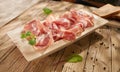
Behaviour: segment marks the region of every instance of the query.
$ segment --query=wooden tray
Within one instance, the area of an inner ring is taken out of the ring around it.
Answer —
[[[24,41],[20,38],[20,34],[23,28],[24,27],[20,27],[14,30],[10,31],[7,33],[8,35],[16,45],[26,59],[27,61],[31,61],[38,58],[42,58],[55,52],[65,47],[66,46],[70,45],[71,44],[85,36],[92,32],[96,29],[106,24],[108,21],[93,14],[84,10],[86,12],[94,16],[94,26],[86,29],[82,34],[76,37],[76,40],[72,41],[61,40],[56,42],[45,50],[45,51],[42,52],[37,50],[37,51],[30,45],[26,42],[28,41]]]

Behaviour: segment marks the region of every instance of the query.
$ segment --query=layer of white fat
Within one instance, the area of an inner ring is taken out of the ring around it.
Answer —
[[[67,19],[65,18],[62,19],[63,21],[64,22],[70,23],[71,22]]]
[[[37,44],[39,42],[43,42],[43,41],[46,36],[47,35],[43,34],[38,37],[37,38],[36,42],[37,40]]]
[[[64,18],[62,19],[63,21],[63,23],[67,23],[68,27],[70,26],[70,21],[68,19]],[[61,26],[60,28],[62,31],[66,29],[65,28]]]
[[[68,23],[69,27],[70,25],[70,21],[68,19],[64,18],[63,21],[64,22]]]
[[[32,24],[33,31],[36,31],[37,29],[35,26],[35,24]]]
[[[85,20],[82,20],[84,27],[86,27],[88,23],[87,22],[87,21],[91,23],[92,24],[93,24],[89,18],[87,17],[85,17]],[[78,14],[81,15],[88,15],[89,17],[93,17],[93,16],[85,11],[86,12],[81,11],[77,11]]]
[[[84,28],[84,24],[81,22],[77,24],[80,24],[82,28]]]
[[[61,26],[60,29],[62,31],[67,30],[65,28]]]
[[[37,28],[37,34],[41,33],[40,32],[39,28],[38,30]]]
[[[93,24],[91,20],[89,18],[84,18],[89,22],[91,23],[89,24]]]
[[[79,21],[84,25],[82,26],[87,27],[87,23],[88,24],[86,20],[83,19]]]
[[[53,24],[53,27],[56,29],[58,29],[58,26],[55,24]]]

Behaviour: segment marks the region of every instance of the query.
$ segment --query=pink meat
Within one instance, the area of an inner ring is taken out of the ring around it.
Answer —
[[[38,50],[43,50],[47,48],[48,47],[53,44],[54,41],[53,40],[51,36],[47,34],[41,34],[40,36],[36,38],[36,42],[37,42],[35,46]]]
[[[52,44],[53,44],[54,41],[52,35],[51,31],[37,20],[34,20],[30,22],[24,26],[24,28],[23,32],[29,31],[33,33],[36,37],[36,43],[35,48],[39,49],[40,50],[46,49],[46,48]]]
[[[54,40],[53,39],[51,30],[49,30],[46,26],[45,28],[44,24],[40,24],[39,26],[39,30],[40,30],[39,36],[37,36],[36,41],[36,45],[35,46],[40,50],[46,49],[48,47],[54,43]]]
[[[51,15],[46,18],[46,20],[44,20],[44,21],[40,23],[40,21],[36,20],[34,20],[25,25],[24,28],[23,32],[29,31],[33,33],[36,37],[36,41],[35,48],[40,49],[38,50],[43,50],[50,46],[51,45],[56,41],[58,41],[62,39],[69,40],[69,41],[74,40],[75,40],[75,39],[77,35],[82,33],[86,28],[93,26],[93,17],[81,11],[71,10],[68,12],[67,12],[64,14],[58,17]]]
[[[61,29],[65,30],[70,28],[70,21],[68,19],[64,18],[60,18],[55,21],[52,22],[54,23]]]
[[[70,40],[75,40],[76,37],[74,33],[70,31],[64,31],[62,36],[64,36],[62,38],[66,40],[72,41]]]
[[[33,34],[37,36],[38,35],[40,31],[38,27],[39,27],[40,22],[36,20],[32,20],[32,21],[25,25],[24,28],[23,32],[29,31],[33,33]]]
[[[73,26],[70,26],[72,27],[68,30],[74,33],[75,35],[80,34],[85,30],[83,29],[81,24],[78,23]]]

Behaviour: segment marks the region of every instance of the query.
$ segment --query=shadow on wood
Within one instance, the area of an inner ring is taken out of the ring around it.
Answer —
[[[43,72],[47,72],[52,70],[54,72],[54,70],[57,72],[59,72],[63,70],[62,68],[63,68],[65,64],[66,64],[68,63],[64,61],[71,55],[74,54],[80,54],[80,56],[82,52],[83,52],[88,54],[88,53],[84,51],[86,50],[87,51],[90,45],[91,45],[97,42],[103,38],[99,33],[95,32],[93,32],[93,33],[83,38],[71,45],[70,45],[67,47],[51,55],[49,55],[49,56],[42,59],[41,60],[39,59],[32,61],[28,67],[27,69],[26,67],[25,71],[31,71],[29,70],[33,69],[31,70],[36,72],[42,70]],[[86,58],[83,58],[83,62],[85,59]],[[32,66],[30,65],[34,65],[34,67]],[[28,68],[30,67],[31,67],[33,68]],[[71,62],[70,64],[72,64]],[[45,70],[46,69],[48,70]]]

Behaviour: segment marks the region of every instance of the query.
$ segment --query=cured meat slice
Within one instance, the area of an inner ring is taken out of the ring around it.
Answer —
[[[54,41],[57,41],[63,38],[62,37],[63,32],[59,30],[53,30],[52,32]]]
[[[55,21],[52,22],[55,23],[60,29],[65,30],[69,29],[70,27],[70,21],[68,19],[64,18],[60,18]]]
[[[81,23],[82,27],[83,25],[84,27],[85,28],[93,26],[93,17],[88,15],[85,13],[81,11],[72,10],[69,12],[67,12],[61,16],[61,18],[65,18],[69,20],[71,25],[75,25],[77,23]]]
[[[41,34],[40,36],[36,38],[36,43],[35,48],[39,50],[43,50],[50,46],[51,45],[52,45],[54,41],[53,40],[51,36],[47,34]]]
[[[37,20],[32,20],[32,21],[25,25],[24,28],[23,32],[29,31],[33,33],[33,34],[37,36],[39,33],[40,32],[38,27],[39,27],[40,22]]]
[[[51,29],[52,28],[51,25],[52,27],[52,22],[56,20],[56,18],[54,16],[50,15],[50,17],[49,15],[43,23],[45,26]]]
[[[62,33],[59,28],[57,24],[56,24],[53,22],[57,20],[57,18],[56,18],[52,15],[48,16],[47,18],[43,23],[45,26],[49,28],[49,30],[51,30],[54,42],[55,41],[57,41],[61,39],[61,35]]]
[[[48,47],[52,44],[54,43],[53,37],[52,36],[52,32],[46,27],[42,24],[40,24],[39,27],[40,33],[39,34],[36,38],[36,43],[35,48],[39,49],[40,50],[46,49]]]
[[[88,20],[87,22],[84,18],[82,19],[81,19],[77,22],[80,23],[83,27],[84,29],[90,26],[88,26]]]
[[[70,31],[64,31],[62,36],[63,38],[63,39],[71,41],[71,40],[75,40],[76,37],[74,33]]]
[[[81,18],[79,14],[78,14],[76,10],[71,10],[70,13],[71,13],[71,17],[76,20],[76,22]]]
[[[79,17],[78,22],[84,23],[83,24],[85,28],[93,26],[93,16],[91,16],[81,11],[77,11],[77,12],[79,16],[78,19]]]
[[[65,18],[69,20],[70,22],[70,24],[75,24],[76,22],[76,21],[73,17],[72,19],[72,14],[69,12],[67,12],[61,16],[61,18]]]
[[[53,23],[52,24],[52,28],[51,32],[52,30],[53,39],[56,41],[61,39],[62,37],[62,32],[58,26],[57,24]]]
[[[81,34],[84,30],[81,23],[78,23],[73,26],[70,27],[72,28],[68,29],[76,35],[79,34]]]

